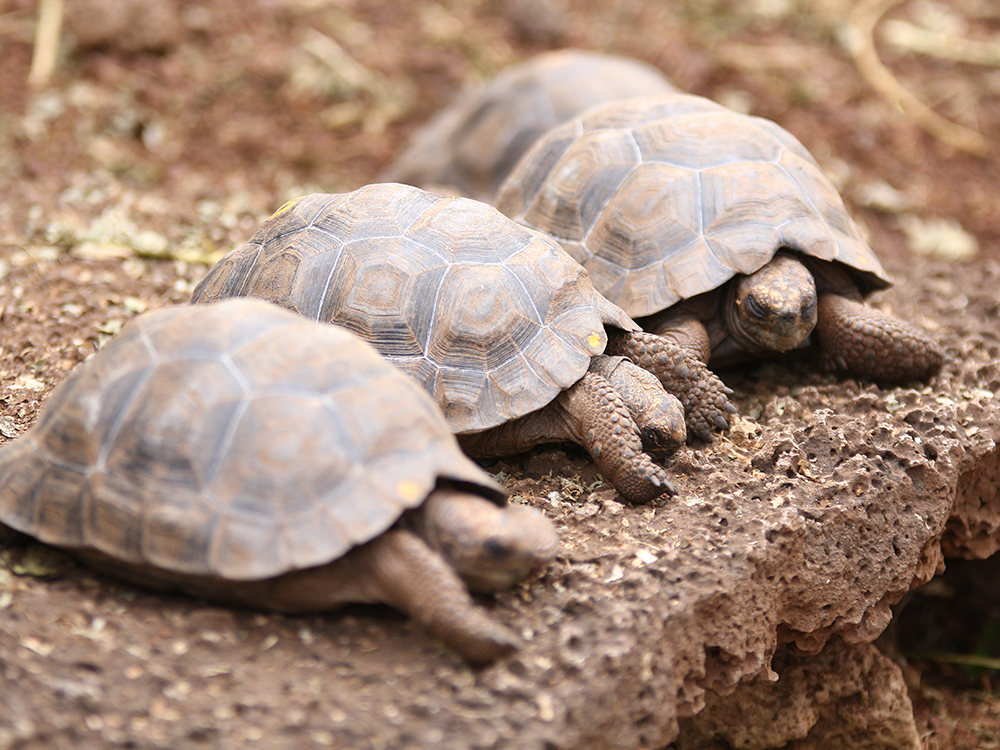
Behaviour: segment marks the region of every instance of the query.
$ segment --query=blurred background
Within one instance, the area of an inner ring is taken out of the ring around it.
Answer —
[[[40,8],[28,0],[2,0],[0,15],[0,241],[45,244],[89,243],[80,253],[100,252],[94,245],[135,244],[132,223],[143,230],[139,251],[183,254],[226,250],[285,198],[305,192],[350,190],[373,179],[418,127],[458,92],[533,53],[554,47],[580,47],[636,57],[662,69],[682,90],[708,96],[734,109],[774,119],[804,142],[839,187],[858,220],[877,236],[879,253],[909,250],[951,257],[996,251],[1000,210],[996,153],[1000,116],[1000,9],[993,0],[907,0],[903,2],[834,0],[670,1],[570,2],[566,0],[452,0],[425,2],[354,0],[160,0],[64,0],[62,30],[31,66]]]

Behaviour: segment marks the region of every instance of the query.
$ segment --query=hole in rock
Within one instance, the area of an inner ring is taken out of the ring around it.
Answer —
[[[906,596],[894,609],[893,623],[885,637],[894,638],[899,649],[911,663],[918,664],[959,683],[978,688],[1000,689],[1000,669],[988,668],[989,659],[1000,667],[1000,552],[985,560],[947,559],[944,573]]]

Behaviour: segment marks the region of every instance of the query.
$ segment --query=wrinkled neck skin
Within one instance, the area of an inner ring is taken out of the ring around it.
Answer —
[[[733,344],[752,354],[783,353],[806,345],[817,320],[817,295],[816,284],[812,274],[795,255],[789,252],[779,251],[771,261],[753,274],[735,277],[729,284],[722,299],[722,310]]]
[[[500,591],[513,586],[554,556],[558,542],[557,534],[551,522],[535,509],[519,505],[499,505],[483,497],[458,488],[442,484],[433,491],[418,510],[407,515],[405,525],[420,535],[429,546],[444,557],[472,591],[486,593]]]

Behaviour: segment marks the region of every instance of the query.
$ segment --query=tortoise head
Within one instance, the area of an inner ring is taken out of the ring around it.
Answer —
[[[742,347],[752,352],[786,352],[803,345],[817,323],[817,291],[814,277],[795,255],[780,251],[773,259],[754,273],[735,278],[724,310],[730,333]]]
[[[494,592],[509,588],[552,559],[558,546],[558,538],[554,525],[536,509],[520,505],[499,505],[481,496],[446,485],[438,485],[421,506],[417,530],[429,545],[445,558],[473,592]]]

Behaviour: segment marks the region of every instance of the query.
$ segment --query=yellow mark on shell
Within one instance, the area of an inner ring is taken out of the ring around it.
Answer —
[[[268,219],[273,219],[290,210],[306,196],[299,196],[301,197],[294,198],[287,201],[272,214]]]
[[[420,487],[417,483],[409,481],[402,481],[397,484],[396,490],[398,495],[408,503],[413,503],[420,499],[422,492]]]
[[[590,348],[596,350],[600,347],[601,341],[601,336],[596,332],[592,332],[587,338],[587,342]]]

